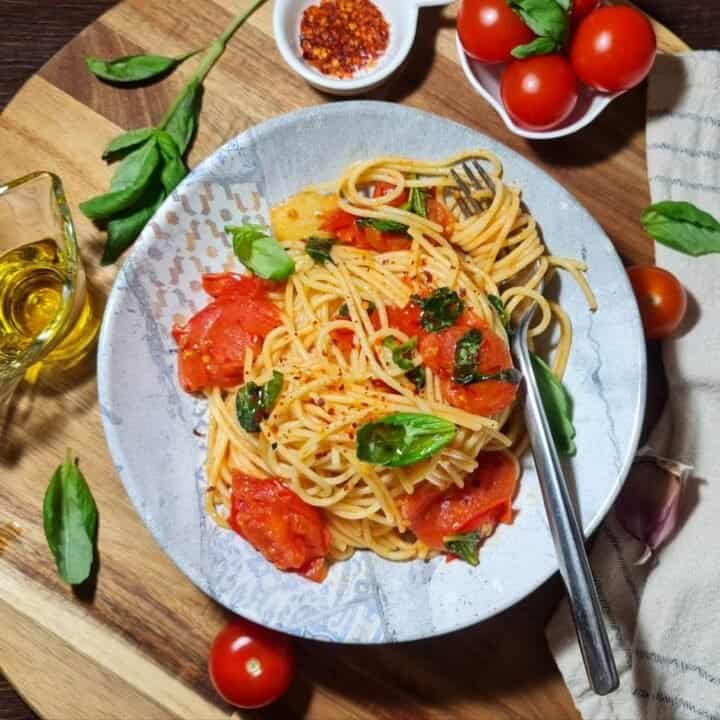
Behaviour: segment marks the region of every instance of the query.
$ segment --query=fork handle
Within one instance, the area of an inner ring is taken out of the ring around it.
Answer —
[[[604,622],[596,589],[585,550],[583,535],[571,499],[536,382],[527,382],[526,387],[525,418],[529,434],[532,439],[531,446],[561,573],[567,590],[571,612],[574,618],[578,640],[589,681],[596,694],[605,695],[617,689],[619,682],[617,671]],[[525,378],[532,377],[533,370],[527,352],[519,353],[518,362]]]

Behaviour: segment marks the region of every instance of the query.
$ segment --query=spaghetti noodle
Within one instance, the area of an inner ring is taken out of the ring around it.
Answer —
[[[581,261],[548,255],[533,218],[522,204],[520,189],[503,183],[500,159],[486,151],[472,151],[436,163],[386,156],[350,166],[336,183],[309,189],[271,210],[273,234],[295,263],[295,271],[283,285],[273,284],[267,296],[279,311],[279,323],[265,335],[260,350],[245,349],[241,387],[248,382],[261,386],[281,372],[282,390],[256,433],[244,430],[237,421],[238,388],[206,387],[210,417],[208,441],[206,511],[223,527],[232,526],[233,478],[276,478],[306,504],[319,510],[327,527],[329,558],[346,559],[357,549],[368,549],[389,560],[425,558],[439,550],[410,532],[413,520],[404,503],[423,489],[436,494],[464,487],[467,478],[477,470],[479,453],[489,451],[522,452],[524,445],[521,416],[513,410],[514,387],[503,374],[465,386],[456,384],[448,369],[431,358],[447,358],[441,339],[453,333],[455,352],[460,335],[472,328],[490,351],[510,362],[501,306],[509,316],[525,302],[536,301],[540,309],[531,339],[556,324],[560,329],[552,369],[561,376],[567,363],[573,331],[564,310],[541,295],[543,280],[556,269],[567,270],[579,283],[593,310],[596,302],[583,274],[586,269]],[[442,419],[456,428],[453,440],[431,458],[395,468],[358,459],[358,430],[365,424],[395,413],[418,413]],[[462,327],[424,333],[419,342],[399,319],[440,289],[460,302]],[[471,156],[487,163],[494,187],[473,193],[484,210],[471,218],[462,218],[452,169]],[[503,517],[487,515],[479,529],[482,537],[491,533],[498,521],[510,521],[509,497]],[[406,369],[423,370],[420,380]],[[396,348],[401,348],[404,362],[399,363]],[[311,243],[325,254],[311,253]]]

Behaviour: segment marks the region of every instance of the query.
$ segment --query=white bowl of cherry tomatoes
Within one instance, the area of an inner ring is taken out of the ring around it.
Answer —
[[[470,85],[493,106],[510,130],[520,136],[535,139],[551,139],[571,134],[592,122],[614,99],[642,81],[650,71],[656,54],[656,38],[651,24],[643,13],[629,6],[604,6],[597,0],[461,0],[457,21],[457,45],[460,62]]]

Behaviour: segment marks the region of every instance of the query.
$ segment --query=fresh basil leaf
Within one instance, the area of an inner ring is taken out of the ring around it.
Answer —
[[[161,126],[174,140],[181,155],[185,154],[192,139],[197,125],[197,119],[199,112],[202,93],[202,84],[198,78],[189,83],[173,105]]]
[[[402,370],[409,370],[413,369],[414,365],[413,361],[415,348],[417,344],[417,338],[412,338],[408,341],[404,343],[400,343],[395,337],[387,336],[383,341],[383,346],[391,350],[393,362]]]
[[[368,301],[368,303],[366,309],[367,314],[370,315],[376,312],[377,308],[376,304],[372,301]]]
[[[405,377],[412,383],[414,384],[417,390],[421,390],[425,388],[426,384],[426,371],[424,365],[419,365],[405,373]]]
[[[549,37],[537,37],[529,43],[517,46],[511,50],[511,55],[518,59],[523,59],[534,56],[551,54],[556,52],[562,47],[557,41]]]
[[[500,297],[491,294],[486,297],[488,301],[496,311],[503,326],[507,333],[510,334],[510,320],[504,304]]]
[[[92,494],[69,449],[65,461],[54,472],[45,494],[43,504],[43,526],[48,545],[55,559],[58,574],[63,581],[72,585],[80,584],[89,577],[94,560],[98,513]]]
[[[396,233],[405,233],[408,228],[405,224],[396,221],[371,218],[361,218],[356,221],[356,224],[360,227],[371,227],[381,232]]]
[[[132,244],[165,199],[165,193],[161,187],[153,186],[148,189],[136,206],[112,218],[109,222],[107,228],[107,237],[101,262],[102,265],[109,265],[116,261],[128,247]]]
[[[163,166],[161,172],[161,182],[167,195],[170,195],[175,188],[187,174],[187,169],[183,161],[176,144],[172,137],[165,131],[158,131],[157,136],[157,140],[163,162]]]
[[[575,454],[576,448],[574,440],[576,432],[572,422],[572,400],[565,386],[558,380],[544,361],[534,353],[529,353],[536,381],[557,450],[560,455],[571,456]]]
[[[268,417],[278,398],[283,386],[284,378],[282,373],[274,371],[271,380],[260,386],[251,380],[239,389],[236,398],[236,412],[239,424],[245,430],[252,433],[260,431],[260,423]]]
[[[107,159],[114,155],[130,150],[144,142],[157,132],[154,128],[140,128],[125,132],[115,138],[108,144],[103,152],[102,158]]]
[[[557,4],[567,13],[569,13],[571,9],[571,0],[556,0]]]
[[[462,313],[465,305],[456,292],[446,287],[440,287],[427,297],[413,296],[412,300],[421,307],[421,326],[427,332],[435,332],[452,326]]]
[[[558,44],[563,44],[567,39],[569,27],[568,16],[556,0],[508,0],[509,6],[517,12],[525,23],[537,36],[550,38]]]
[[[416,215],[427,218],[426,192],[420,188],[412,187],[409,192],[409,196],[408,200],[409,204],[409,211]]]
[[[411,413],[395,413],[376,421],[364,425],[358,430],[356,448],[357,457],[364,462],[391,467],[401,467],[417,463],[433,456],[453,440],[456,432],[455,426],[446,420],[431,415]]]
[[[136,55],[118,58],[113,60],[104,60],[93,57],[87,57],[85,61],[88,68],[95,76],[112,83],[126,83],[139,82],[160,77],[168,73],[180,64],[188,55],[178,58],[174,58],[156,55]]]
[[[349,318],[350,316],[349,309],[347,303],[342,303],[342,304],[338,310],[337,315],[342,318]]]
[[[306,251],[316,264],[324,264],[328,261],[332,262],[331,249],[334,243],[333,239],[315,237],[314,235],[306,240]]]
[[[130,208],[139,200],[154,174],[160,162],[160,156],[154,136],[138,149],[129,154],[122,162],[111,183],[109,192],[90,199],[80,204],[80,210],[90,219],[102,219],[110,217]]]
[[[472,566],[477,566],[479,563],[478,553],[482,539],[479,532],[470,532],[467,533],[443,538],[443,542],[447,551],[455,555]]]
[[[262,401],[265,412],[269,415],[277,400],[282,390],[284,382],[284,375],[278,371],[273,371],[271,379],[263,386],[262,395]]]
[[[295,271],[295,265],[292,259],[277,241],[268,234],[266,228],[260,225],[247,223],[242,226],[226,226],[225,231],[231,235],[234,252],[238,259],[256,275],[262,278],[278,281],[286,280]]]
[[[642,214],[641,221],[646,231],[657,241],[680,252],[693,256],[697,256],[720,252],[720,223],[716,218],[688,202],[664,201],[649,206]]]
[[[453,382],[460,384],[465,385],[477,382],[478,372],[478,365],[482,340],[482,335],[480,331],[476,329],[471,329],[458,340],[455,347],[453,372],[452,377]]]

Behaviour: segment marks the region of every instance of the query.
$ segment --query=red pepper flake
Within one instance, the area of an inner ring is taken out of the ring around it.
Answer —
[[[371,0],[320,0],[320,4],[308,7],[303,13],[300,30],[300,43],[303,58],[322,73],[340,78],[351,78],[355,72],[373,64],[387,49],[389,41],[389,26],[382,13]]]

